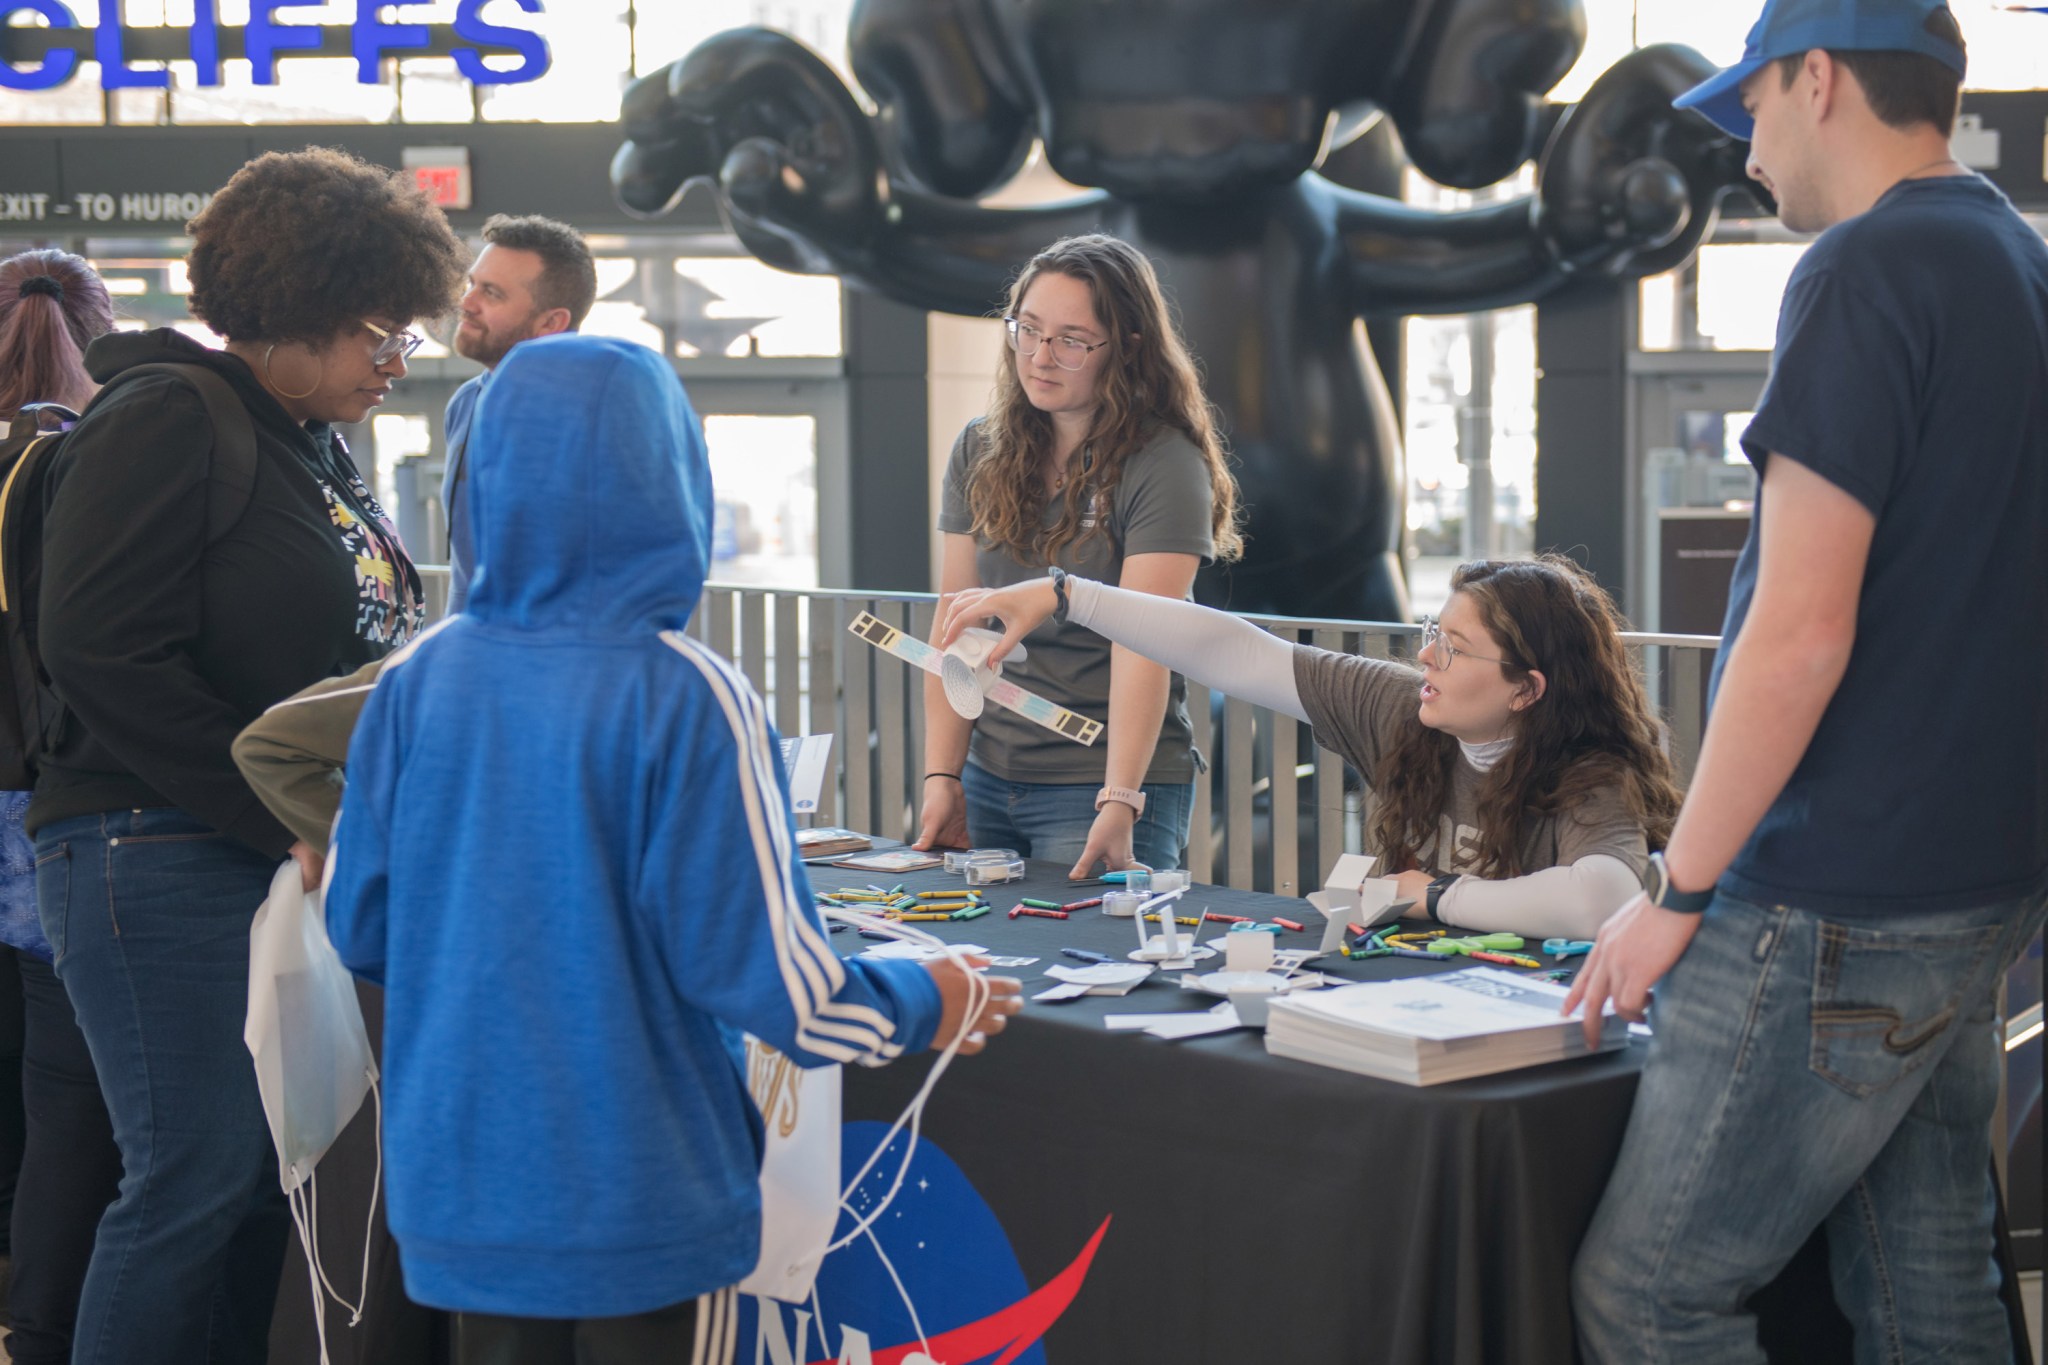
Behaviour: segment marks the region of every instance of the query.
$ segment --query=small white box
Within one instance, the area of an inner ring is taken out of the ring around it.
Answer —
[[[1368,929],[1398,917],[1396,902],[1398,883],[1394,878],[1370,876],[1377,859],[1364,855],[1344,854],[1339,857],[1320,891],[1311,893],[1305,898],[1327,919],[1319,951],[1334,952],[1341,946],[1346,926],[1354,922]]]
[[[1232,972],[1265,973],[1273,967],[1275,935],[1263,932],[1239,932],[1224,934],[1225,956],[1225,970]]]

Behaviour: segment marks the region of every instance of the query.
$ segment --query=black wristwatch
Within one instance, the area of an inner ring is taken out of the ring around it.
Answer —
[[[1707,908],[1716,893],[1713,887],[1693,892],[1680,891],[1672,885],[1664,856],[1661,851],[1650,855],[1647,890],[1649,902],[1658,907],[1684,914],[1700,914]]]
[[[1055,564],[1049,568],[1049,573],[1056,599],[1056,607],[1052,617],[1054,622],[1062,625],[1066,624],[1070,605],[1066,587],[1068,574]]]
[[[1450,873],[1436,878],[1428,884],[1425,903],[1425,911],[1431,920],[1438,920],[1437,912],[1440,899],[1443,893],[1460,878],[1462,874]]]

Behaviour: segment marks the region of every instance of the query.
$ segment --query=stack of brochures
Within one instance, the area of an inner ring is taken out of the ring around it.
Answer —
[[[873,848],[872,841],[866,836],[848,829],[833,827],[820,827],[796,830],[797,847],[800,855],[806,858],[832,857]]]
[[[1598,1049],[1587,1048],[1579,1019],[1561,1017],[1559,1011],[1568,993],[1565,987],[1494,968],[1475,968],[1450,973],[1295,994],[1273,1000],[1265,1037],[1269,1053],[1389,1080],[1426,1085],[1506,1071],[1624,1047],[1628,1036],[1624,1021],[1609,1013]]]

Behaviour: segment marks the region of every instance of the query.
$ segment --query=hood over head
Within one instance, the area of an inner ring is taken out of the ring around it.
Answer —
[[[585,635],[616,635],[683,627],[699,600],[710,560],[714,501],[702,429],[673,368],[659,353],[625,341],[568,334],[523,342],[496,368],[480,396],[469,448],[469,503],[477,556],[466,614],[496,624]]]

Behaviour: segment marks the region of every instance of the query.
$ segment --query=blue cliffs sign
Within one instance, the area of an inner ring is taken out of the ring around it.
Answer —
[[[121,0],[98,0],[98,27],[86,31],[64,0],[0,0],[0,27],[18,24],[21,15],[41,16],[49,40],[35,63],[0,60],[0,87],[28,91],[49,90],[70,81],[84,60],[98,62],[103,88],[166,88],[169,71],[130,66],[127,41],[131,31],[120,23]],[[275,85],[278,58],[327,51],[327,31],[320,26],[277,22],[278,11],[318,4],[323,0],[249,0],[248,24],[232,30],[220,24],[215,0],[196,0],[185,56],[195,64],[199,86],[221,86],[224,56],[247,56],[257,85]],[[551,65],[547,43],[539,33],[486,20],[482,13],[492,0],[461,0],[451,30],[463,45],[437,49],[451,55],[463,77],[479,85],[523,83],[538,79]],[[346,29],[360,84],[379,84],[381,62],[387,57],[424,54],[437,50],[428,24],[386,22],[381,15],[395,0],[356,0],[356,18]],[[519,64],[502,70],[485,65],[486,51],[516,55]],[[542,0],[504,0],[526,14],[542,14]],[[90,32],[91,40],[65,43],[49,30]],[[19,40],[37,29],[0,28]]]

